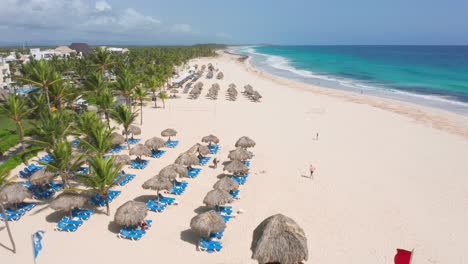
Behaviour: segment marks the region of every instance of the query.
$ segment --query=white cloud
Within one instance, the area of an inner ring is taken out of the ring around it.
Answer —
[[[107,11],[111,10],[112,8],[110,4],[105,1],[99,1],[95,3],[95,7],[96,11],[100,12]]]

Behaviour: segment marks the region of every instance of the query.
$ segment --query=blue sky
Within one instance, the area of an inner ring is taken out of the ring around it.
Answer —
[[[468,0],[292,0],[287,1],[271,0],[241,0],[233,1],[211,0],[173,0],[169,1],[149,0],[0,0],[0,45],[28,43],[33,44],[66,44],[70,42],[84,41],[93,44],[178,44],[211,43],[256,44],[261,43],[284,44],[424,44],[468,44]]]

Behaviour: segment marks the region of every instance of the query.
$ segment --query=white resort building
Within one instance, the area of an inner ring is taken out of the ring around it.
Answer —
[[[9,65],[6,60],[5,58],[0,57],[0,88],[2,89],[9,88],[9,87],[11,84],[11,74]]]

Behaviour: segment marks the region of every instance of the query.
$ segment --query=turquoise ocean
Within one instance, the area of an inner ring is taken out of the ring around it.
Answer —
[[[325,87],[346,90],[405,101],[468,115],[468,46],[244,46],[232,48],[232,52],[250,56],[252,65],[261,70],[283,77],[312,84],[317,84]]]

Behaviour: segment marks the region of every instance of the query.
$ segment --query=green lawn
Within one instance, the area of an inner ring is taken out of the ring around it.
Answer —
[[[0,129],[16,130],[16,125],[7,117],[3,114],[0,114]]]

